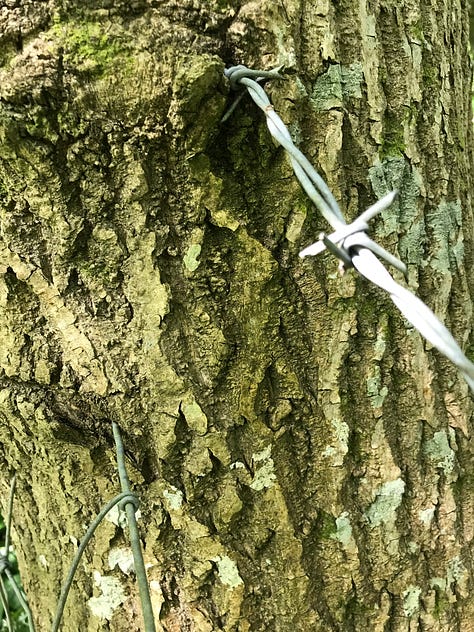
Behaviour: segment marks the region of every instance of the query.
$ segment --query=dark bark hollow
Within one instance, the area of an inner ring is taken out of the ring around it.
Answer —
[[[118,490],[110,423],[114,419],[123,429],[132,480],[142,500],[141,525],[157,620],[163,631],[425,630],[457,632],[468,630],[474,621],[472,552],[474,487],[470,397],[457,372],[411,330],[383,294],[350,273],[341,278],[331,256],[303,262],[296,255],[326,226],[301,190],[281,149],[273,146],[261,114],[247,97],[224,126],[218,122],[232,99],[222,70],[238,62],[260,69],[285,64],[286,81],[267,85],[274,104],[298,144],[326,179],[349,220],[392,188],[400,189],[399,201],[373,225],[377,240],[408,264],[410,286],[432,307],[468,351],[472,308],[472,261],[470,64],[467,53],[467,7],[457,2],[279,2],[67,2],[22,2],[7,2],[0,16],[0,231],[0,382],[0,432],[3,500],[12,471],[18,476],[14,539],[38,629],[48,629],[66,569],[88,521]],[[127,574],[128,538],[115,519],[101,526],[71,595],[63,630],[101,630],[140,630],[141,622],[133,574]]]

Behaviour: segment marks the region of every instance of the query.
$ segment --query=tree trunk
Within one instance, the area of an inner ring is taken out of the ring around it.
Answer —
[[[110,421],[120,424],[129,456],[128,469],[141,503],[140,524],[158,631],[474,631],[472,403],[458,372],[410,328],[385,295],[351,272],[341,277],[330,255],[301,261],[297,253],[327,227],[298,184],[282,149],[273,145],[261,113],[247,96],[225,124],[218,123],[232,99],[223,67],[239,63],[264,70],[284,63],[286,80],[266,84],[276,110],[334,192],[348,221],[394,187],[400,198],[372,227],[378,241],[408,264],[408,285],[437,313],[469,352],[472,312],[471,120],[468,15],[466,2],[267,0],[245,2],[12,0],[1,10],[0,153],[1,237],[0,390],[1,493],[5,510],[10,475],[18,473],[13,535],[25,587],[39,631],[50,627],[62,580],[89,521],[119,491]],[[129,541],[116,516],[101,526],[82,563],[66,609],[63,630],[142,630],[138,591],[129,568]]]

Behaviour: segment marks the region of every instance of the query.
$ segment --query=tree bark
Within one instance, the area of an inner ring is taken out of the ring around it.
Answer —
[[[225,125],[218,122],[233,98],[223,74],[225,66],[242,63],[259,69],[285,64],[285,80],[265,87],[294,138],[332,188],[349,220],[394,187],[400,198],[372,227],[376,240],[407,263],[409,285],[440,316],[468,352],[472,345],[472,149],[468,12],[464,1],[268,0],[242,2],[173,0],[11,1],[0,12],[0,193],[1,197],[0,288],[0,423],[2,507],[6,506],[9,476],[18,473],[13,535],[26,591],[40,631],[50,627],[62,580],[89,521],[119,491],[110,421],[121,426],[129,457],[128,470],[141,501],[140,526],[159,631],[414,631],[459,632],[474,629],[472,399],[455,369],[406,324],[386,296],[351,272],[341,277],[330,255],[302,262],[297,253],[327,227],[300,188],[281,149],[272,144],[262,114],[247,97]],[[63,630],[140,630],[142,625],[126,530],[114,516],[99,528],[81,566],[66,609]]]

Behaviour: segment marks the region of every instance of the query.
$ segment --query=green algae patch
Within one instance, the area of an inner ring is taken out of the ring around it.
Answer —
[[[78,23],[74,22],[61,22],[57,21],[50,30],[50,34],[63,49],[63,57],[65,65],[70,65],[80,72],[88,72],[100,75],[117,68],[123,69],[126,64],[126,46],[120,38],[111,34],[107,23],[95,22]]]
[[[318,528],[317,533],[319,540],[327,540],[338,539],[337,536],[338,529],[335,517],[331,514],[322,510],[318,518]]]
[[[394,112],[387,111],[383,121],[383,132],[382,145],[380,149],[379,154],[381,160],[388,157],[392,156],[396,157],[403,156],[406,144],[405,142],[404,125],[402,120],[400,120]]]

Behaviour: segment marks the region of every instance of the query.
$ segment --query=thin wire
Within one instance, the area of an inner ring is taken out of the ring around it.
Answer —
[[[28,625],[30,632],[35,632],[34,624],[32,614],[26,599],[23,592],[17,584],[8,566],[4,571],[9,580],[11,586],[17,598],[26,614],[27,618]]]
[[[135,514],[137,508],[131,500],[127,500],[123,503],[127,518],[130,534],[130,538],[136,576],[138,584],[144,622],[144,628],[145,632],[155,632],[156,630],[147,577],[142,552],[139,532]],[[118,470],[122,491],[126,494],[130,494],[130,484],[126,469],[124,448],[118,425],[112,421],[113,434],[116,447]]]
[[[138,503],[137,497],[129,492],[121,492],[104,506],[97,515],[88,528],[77,550],[66,579],[62,587],[54,620],[52,625],[51,632],[58,632],[66,602],[72,583],[75,574],[82,556],[95,531],[106,515],[114,506],[126,499],[130,499],[130,502]],[[130,497],[134,497],[132,501]]]
[[[474,364],[466,357],[448,329],[442,324],[429,307],[408,290],[395,281],[377,257],[379,257],[398,269],[406,275],[406,266],[399,260],[369,238],[366,233],[368,221],[378,213],[390,207],[398,192],[393,191],[373,205],[351,224],[347,225],[338,204],[327,185],[299,149],[294,145],[289,132],[282,120],[274,110],[263,88],[252,77],[264,77],[270,79],[281,79],[279,68],[269,71],[250,70],[243,66],[236,66],[224,70],[234,90],[240,85],[245,86],[254,102],[265,114],[268,128],[272,136],[287,152],[296,176],[310,198],[334,231],[331,236],[321,235],[319,241],[307,247],[299,253],[300,257],[312,256],[318,254],[327,248],[341,260],[344,266],[349,267],[349,263],[364,277],[388,293],[394,304],[405,317],[424,337],[454,364],[458,367],[472,391],[474,392]]]
[[[35,632],[33,617],[25,596],[23,592],[16,582],[10,569],[8,557],[9,555],[14,497],[16,486],[16,474],[11,478],[9,500],[7,514],[5,538],[5,554],[2,558],[1,579],[1,600],[3,605],[4,598],[6,598],[6,607],[4,606],[7,619],[7,624],[10,617],[8,601],[8,597],[3,577],[4,574],[9,581],[12,589],[15,594],[27,617],[28,628],[30,632]]]
[[[5,615],[7,626],[9,632],[13,631],[13,625],[9,608],[8,595],[4,578],[4,573],[9,564],[8,555],[9,557],[10,540],[12,515],[13,511],[13,501],[16,482],[16,474],[11,478],[9,500],[7,511],[6,529],[5,534],[3,567],[0,574],[0,598]]]
[[[0,573],[0,601],[3,608],[3,611],[5,615],[6,625],[7,623],[8,632],[13,632],[13,624],[9,607],[8,598],[3,573]]]
[[[7,516],[6,528],[5,537],[5,552],[8,560],[8,555],[9,551],[11,534],[11,528],[13,509],[14,497],[16,486],[16,474],[14,474],[11,480],[10,484],[9,505],[8,503]]]

